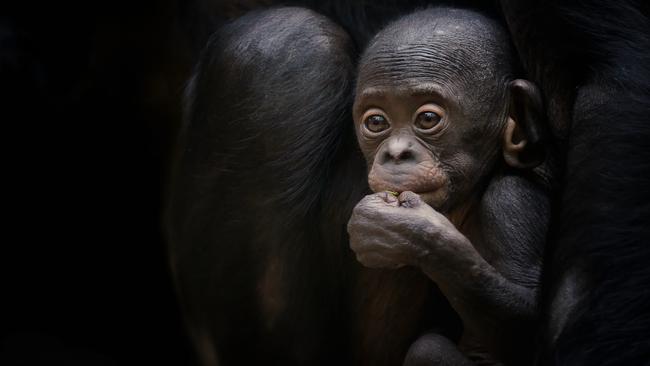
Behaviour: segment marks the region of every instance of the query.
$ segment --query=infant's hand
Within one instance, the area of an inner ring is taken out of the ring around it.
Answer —
[[[387,192],[381,192],[367,196],[358,203],[353,212],[348,224],[348,232],[350,236],[350,247],[356,254],[357,260],[367,267],[376,268],[398,268],[404,265],[420,266],[422,258],[440,250],[440,242],[448,238],[462,236],[448,219],[423,202],[417,194],[408,191],[402,193],[397,197]]]

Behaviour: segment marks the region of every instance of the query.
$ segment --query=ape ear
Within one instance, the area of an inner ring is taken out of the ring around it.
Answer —
[[[545,151],[542,141],[544,117],[541,95],[535,84],[524,79],[517,79],[509,83],[509,112],[503,138],[503,152],[506,163],[512,167],[521,168],[532,168],[542,163],[545,157]]]

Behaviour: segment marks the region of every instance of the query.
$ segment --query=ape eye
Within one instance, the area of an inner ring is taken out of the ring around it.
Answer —
[[[366,129],[373,133],[378,133],[388,129],[390,125],[384,116],[378,115],[371,115],[365,119],[364,124]]]
[[[425,130],[429,130],[433,128],[438,125],[441,120],[441,116],[434,112],[430,111],[426,111],[417,115],[415,122],[415,126],[420,129]]]

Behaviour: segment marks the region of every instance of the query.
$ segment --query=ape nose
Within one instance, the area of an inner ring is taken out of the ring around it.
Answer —
[[[383,155],[383,163],[391,162],[396,163],[401,163],[410,161],[415,160],[415,154],[413,148],[413,142],[406,139],[397,139],[389,142]]]

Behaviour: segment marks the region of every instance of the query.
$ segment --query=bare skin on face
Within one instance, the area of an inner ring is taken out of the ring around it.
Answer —
[[[421,24],[419,29],[436,30],[428,33],[403,32],[400,23],[390,26],[375,38],[360,63],[353,113],[357,140],[367,162],[369,187],[376,193],[366,197],[357,205],[349,222],[350,245],[360,263],[368,267],[393,269],[408,265],[418,268],[437,284],[463,321],[464,331],[459,348],[437,336],[425,335],[411,348],[405,364],[430,364],[519,363],[530,357],[519,344],[530,335],[537,316],[537,289],[548,210],[547,197],[517,172],[531,169],[541,162],[531,150],[536,147],[541,109],[538,92],[533,83],[510,77],[509,62],[498,57],[509,57],[508,43],[494,23],[472,12],[432,10],[414,14],[408,21]],[[519,216],[512,222],[503,222],[515,214]]]
[[[400,192],[411,191],[419,194],[432,207],[443,208],[448,202],[451,185],[450,177],[453,173],[441,163],[439,156],[443,151],[435,151],[431,148],[434,141],[441,147],[447,139],[449,113],[442,105],[442,97],[437,94],[414,95],[416,91],[397,89],[393,86],[373,87],[361,90],[361,97],[355,100],[354,113],[359,143],[366,155],[370,169],[368,176],[369,187],[375,192],[388,191]]]

